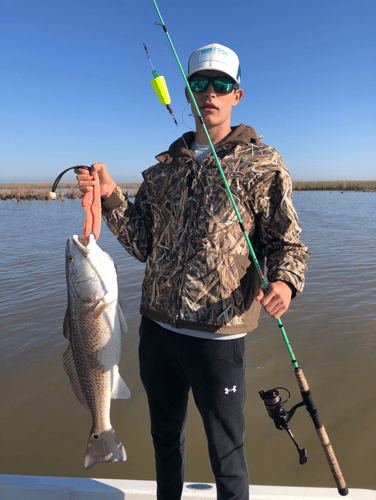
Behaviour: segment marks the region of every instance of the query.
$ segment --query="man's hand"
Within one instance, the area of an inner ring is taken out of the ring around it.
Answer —
[[[77,175],[76,177],[78,182],[79,188],[81,192],[85,193],[92,190],[95,183],[92,175],[95,171],[98,175],[100,184],[100,194],[103,199],[107,199],[112,193],[116,187],[116,183],[112,179],[104,163],[96,163],[92,165],[90,170],[77,168],[74,170]]]
[[[291,301],[292,293],[290,287],[285,283],[281,281],[276,281],[268,285],[268,290],[266,294],[261,288],[258,294],[255,298],[256,301],[260,301],[264,308],[267,313],[275,319],[277,319],[287,310],[289,306]]]

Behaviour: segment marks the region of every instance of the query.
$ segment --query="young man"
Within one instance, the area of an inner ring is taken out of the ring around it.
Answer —
[[[253,128],[242,125],[230,128],[231,112],[241,99],[239,59],[233,51],[218,44],[211,44],[195,51],[190,57],[187,77],[261,267],[265,258],[268,270],[269,290],[265,295],[247,246],[199,120],[196,115],[196,133],[188,132],[157,157],[158,163],[143,173],[144,181],[133,204],[118,189],[103,163],[92,164],[92,171],[98,172],[101,186],[103,216],[110,229],[129,253],[139,260],[147,263],[142,291],[139,357],[141,377],[148,397],[156,465],[159,500],[179,500],[184,478],[185,448],[184,429],[187,414],[188,395],[190,388],[202,417],[208,441],[209,454],[220,500],[247,500],[249,483],[244,447],[245,423],[243,411],[246,396],[245,379],[245,336],[257,327],[261,304],[272,317],[278,318],[288,309],[291,298],[303,290],[308,250],[299,240],[300,229],[292,201],[291,179],[278,152],[260,141]],[[80,189],[84,192],[94,184],[88,171],[77,170]],[[192,101],[186,88],[186,99]]]

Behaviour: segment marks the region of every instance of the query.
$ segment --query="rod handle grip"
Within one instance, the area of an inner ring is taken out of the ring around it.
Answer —
[[[348,494],[348,490],[340,468],[333,449],[326,431],[324,425],[319,429],[315,429],[324,450],[325,455],[338,489],[339,495],[345,496]]]
[[[340,468],[333,449],[326,431],[320,420],[317,410],[313,402],[308,383],[301,368],[294,371],[304,401],[314,423],[317,434],[324,451],[325,455],[338,489],[338,491],[341,496],[345,496],[348,494],[348,490]]]

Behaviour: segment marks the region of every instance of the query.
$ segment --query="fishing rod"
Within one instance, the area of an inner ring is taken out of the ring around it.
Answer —
[[[291,419],[293,411],[299,406],[305,406],[311,417],[336,484],[339,493],[342,497],[348,494],[348,490],[333,449],[325,429],[321,421],[316,407],[313,401],[307,381],[302,370],[299,366],[280,318],[278,318],[277,322],[287,349],[289,353],[294,369],[295,376],[299,386],[303,401],[288,413],[283,410],[283,403],[280,399],[278,391],[274,389],[266,392],[260,391],[260,394],[268,410],[269,415],[273,418],[277,428],[288,429],[287,423]],[[184,80],[199,120],[209,144],[228,195],[238,220],[240,227],[248,246],[252,259],[261,281],[264,291],[268,292],[268,287],[249,238],[218,158],[206,127],[182,66],[155,0],[152,0],[160,21],[160,25],[163,29],[166,35]],[[306,454],[298,447],[300,459],[300,463],[305,463],[306,459]]]

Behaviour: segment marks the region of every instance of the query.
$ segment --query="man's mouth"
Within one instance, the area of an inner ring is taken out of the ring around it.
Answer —
[[[213,104],[208,102],[204,104],[201,108],[202,109],[208,111],[217,110],[218,108]]]

